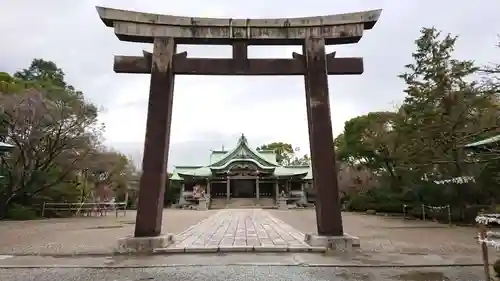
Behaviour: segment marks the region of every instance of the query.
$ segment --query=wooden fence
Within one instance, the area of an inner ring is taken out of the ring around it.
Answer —
[[[127,202],[110,202],[90,203],[86,202],[82,203],[78,202],[77,203],[61,202],[44,202],[42,206],[41,215],[43,218],[49,212],[58,213],[62,212],[66,212],[71,214],[75,216],[106,216],[109,212],[114,212],[117,218],[120,212],[120,210],[125,217],[127,209]]]
[[[481,214],[476,217],[476,221],[478,226],[478,242],[480,243],[484,268],[485,280],[491,280],[490,270],[490,266],[488,251],[488,247],[493,247],[498,250],[500,250],[500,232],[489,231],[488,227],[491,223],[495,223],[500,225],[500,214]]]

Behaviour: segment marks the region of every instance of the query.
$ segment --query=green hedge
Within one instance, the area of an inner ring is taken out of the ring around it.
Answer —
[[[403,205],[407,204],[406,211],[406,216],[409,218],[422,219],[422,212],[421,203],[418,202],[412,203],[405,201],[395,196],[388,196],[384,197],[378,196],[373,196],[373,194],[362,194],[355,196],[351,196],[346,204],[346,211],[365,212],[368,210],[372,210],[379,213],[403,213]],[[451,221],[455,223],[475,224],[475,217],[480,213],[488,210],[490,206],[478,205],[477,206],[463,207],[451,206]],[[425,210],[425,220],[435,220],[442,223],[449,223],[449,218],[448,209],[434,210],[427,208]],[[490,211],[495,211],[494,206]]]
[[[36,211],[29,207],[18,204],[13,204],[13,205],[9,207],[7,214],[7,219],[16,220],[31,220],[36,219],[38,218],[37,213]]]

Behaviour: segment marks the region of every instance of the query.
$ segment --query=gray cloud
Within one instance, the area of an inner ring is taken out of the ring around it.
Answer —
[[[347,12],[383,8],[381,19],[374,29],[367,32],[359,44],[328,47],[330,51],[337,51],[337,56],[362,56],[365,60],[365,74],[358,76],[329,77],[332,110],[340,120],[334,120],[335,131],[339,131],[343,121],[355,115],[377,110],[391,109],[404,97],[401,91],[404,85],[396,76],[403,71],[403,65],[410,62],[415,40],[421,28],[433,26],[460,36],[456,53],[459,58],[475,59],[479,63],[487,63],[499,55],[494,47],[500,28],[498,17],[500,2],[493,0],[484,0],[480,2],[444,0],[439,1],[415,0],[398,1],[380,0],[365,1],[357,0],[335,2],[324,0],[313,0],[306,6],[283,0],[241,2],[225,0],[200,1],[150,1],[140,0],[78,1],[56,0],[49,1],[19,0],[3,2],[0,12],[0,32],[2,39],[0,46],[0,71],[12,72],[27,66],[33,58],[38,57],[54,61],[66,71],[69,82],[85,92],[86,97],[105,108],[103,119],[108,127],[107,142],[127,153],[141,155],[148,91],[148,77],[144,75],[119,75],[112,72],[113,54],[137,55],[144,49],[151,49],[150,45],[119,42],[110,28],[106,28],[99,19],[95,10],[96,5],[166,14],[241,18],[254,17],[293,17]],[[298,77],[182,77],[176,80],[176,104],[174,110],[173,138],[170,164],[204,164],[210,148],[233,144],[242,130],[248,135],[249,140],[257,144],[285,138],[307,150],[307,130],[304,123],[290,124],[293,114],[299,115],[294,122],[305,118],[303,78]],[[186,46],[179,50],[187,50],[190,56],[205,57],[229,57],[231,51],[229,46]],[[290,57],[293,51],[301,52],[299,47],[252,47],[248,54],[253,57]],[[273,130],[268,126],[285,126],[297,132],[284,135],[284,130]],[[269,122],[266,126],[249,126],[254,118],[258,122]],[[265,113],[251,110],[263,104],[267,105]],[[220,111],[227,111],[238,116],[224,116]]]

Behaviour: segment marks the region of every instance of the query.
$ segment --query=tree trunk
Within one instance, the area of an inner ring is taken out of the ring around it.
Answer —
[[[401,183],[398,176],[395,172],[393,168],[393,167],[389,161],[385,160],[384,162],[387,169],[390,175],[390,189],[394,191],[399,192],[402,190],[401,185]]]

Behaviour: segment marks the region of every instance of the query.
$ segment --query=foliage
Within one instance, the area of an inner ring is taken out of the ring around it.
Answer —
[[[133,167],[128,159],[119,153],[103,148],[101,144],[103,126],[98,123],[98,111],[95,105],[84,99],[83,93],[77,90],[66,82],[64,72],[52,62],[41,59],[35,59],[28,68],[17,72],[12,76],[6,73],[0,73],[0,136],[2,140],[15,146],[12,152],[0,156],[4,167],[1,172],[4,177],[0,186],[0,218],[11,215],[10,208],[39,203],[43,201],[84,201],[100,183],[110,186],[115,190],[126,192],[127,181],[134,172]]]
[[[496,277],[500,277],[500,259],[498,259],[494,262],[493,266],[494,272],[495,270]]]
[[[169,182],[165,191],[164,196],[164,206],[170,206],[174,204],[179,199],[181,192],[181,183],[178,181],[169,181]],[[169,172],[168,176],[169,178],[173,175]]]
[[[360,193],[365,192],[375,187],[377,183],[376,178],[373,174],[372,171],[362,165],[354,165],[350,164],[342,163],[339,170],[338,175],[338,182],[339,190],[343,196],[341,197],[348,197]]]
[[[274,151],[276,154],[276,160],[278,164],[284,165],[288,165],[293,157],[294,151],[291,144],[287,143],[279,142],[271,142],[273,143],[266,144],[261,146],[257,148],[257,151],[266,151],[264,150]]]
[[[297,156],[291,144],[283,142],[273,142],[271,143],[262,145],[257,147],[257,151],[274,151],[276,154],[276,162],[281,165],[287,166],[292,165],[310,165],[310,157],[306,154],[302,156]]]
[[[294,156],[292,160],[290,161],[290,165],[299,166],[307,166],[311,164],[311,160],[309,156],[309,155],[306,154],[300,157]]]
[[[12,204],[12,205],[9,209],[7,215],[8,218],[14,220],[29,220],[36,219],[37,215],[36,211],[31,208],[31,207],[18,204]]]
[[[415,41],[416,49],[412,54],[413,62],[405,66],[405,71],[399,76],[405,83],[405,98],[399,109],[393,112],[373,112],[353,118],[345,123],[344,132],[335,139],[338,160],[347,165],[365,167],[376,179],[375,187],[368,190],[359,190],[354,194],[350,194],[348,207],[354,210],[373,209],[377,211],[401,211],[402,204],[415,205],[423,203],[430,205],[453,205],[457,210],[463,210],[474,204],[496,204],[495,200],[500,194],[498,189],[500,150],[496,149],[478,150],[473,152],[463,149],[465,145],[500,133],[500,105],[498,99],[500,84],[498,63],[485,67],[477,67],[472,60],[458,60],[453,57],[454,46],[458,38],[448,34],[444,36],[436,28],[423,28],[419,38]],[[473,177],[474,181],[451,180]],[[465,216],[459,211],[458,216]]]

